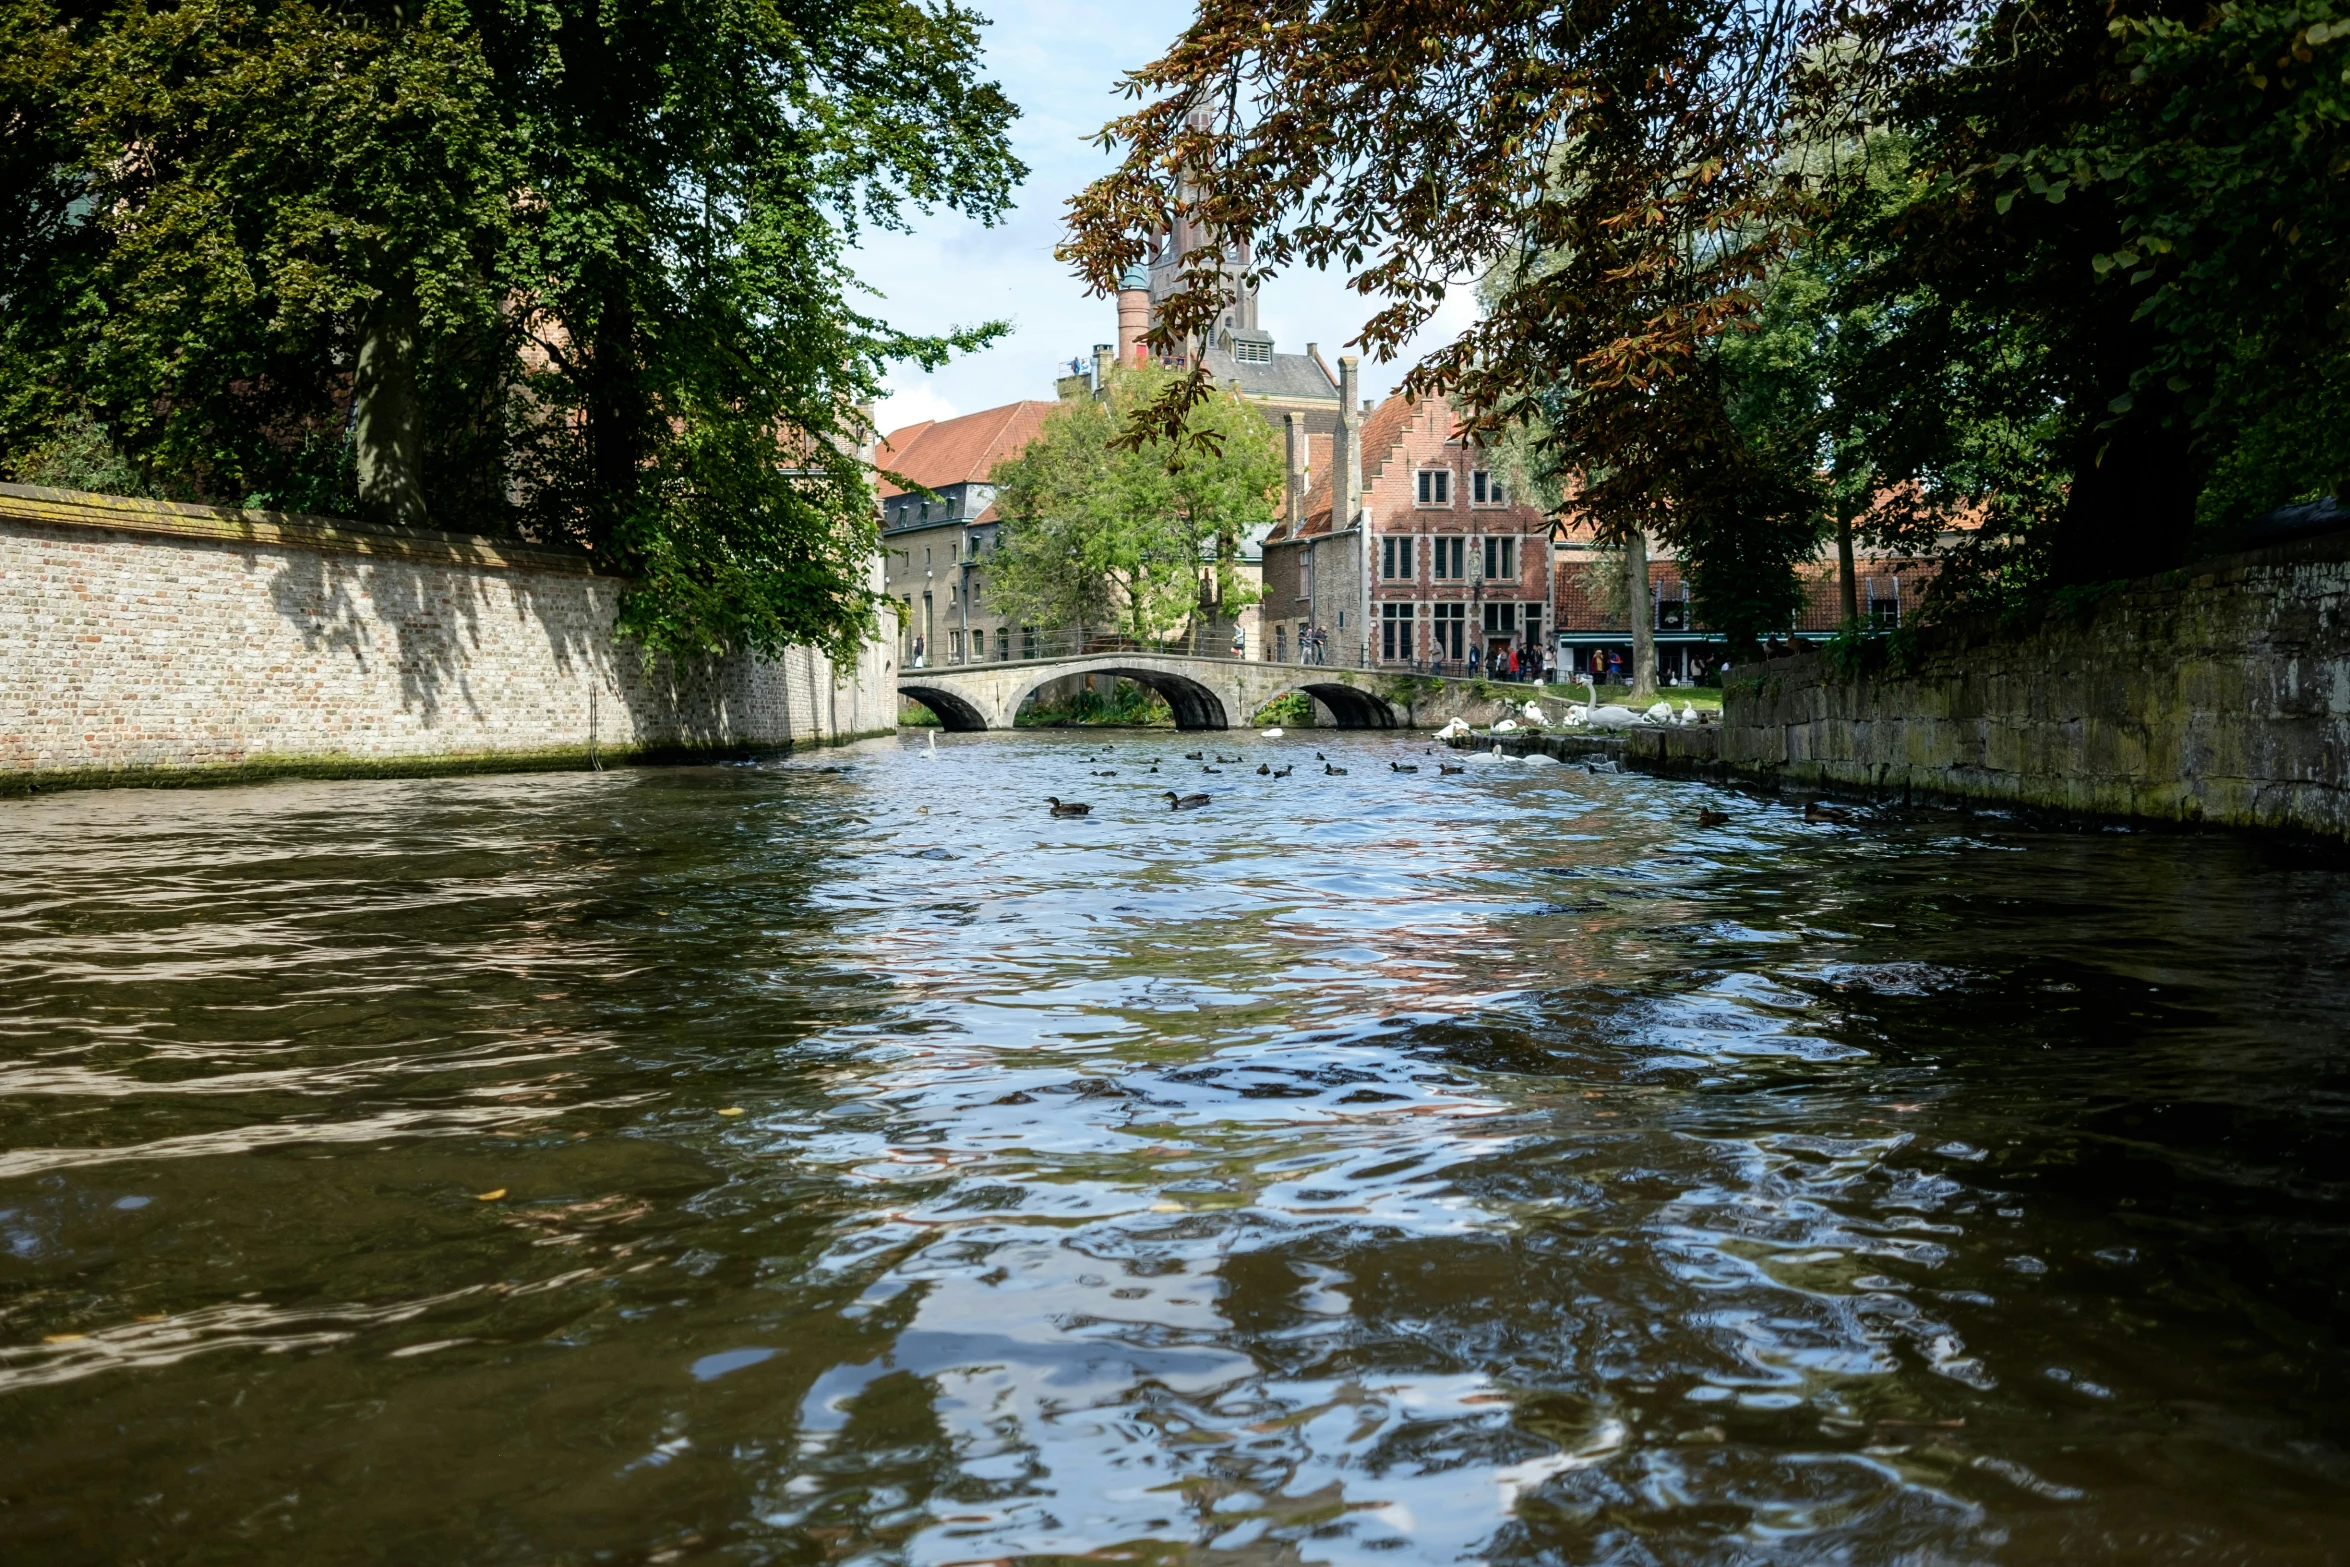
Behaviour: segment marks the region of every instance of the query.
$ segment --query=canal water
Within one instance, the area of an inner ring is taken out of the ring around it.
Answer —
[[[1147,1563],[2308,1563],[2350,1560],[2350,874],[2326,853],[2230,837],[2051,828],[1993,815],[1865,810],[1841,824],[1710,786],[1507,761],[1443,776],[1420,737],[1119,734],[910,737],[741,767],[52,796],[0,803],[0,1559],[28,1564]],[[1171,814],[1161,786],[1213,797]]]

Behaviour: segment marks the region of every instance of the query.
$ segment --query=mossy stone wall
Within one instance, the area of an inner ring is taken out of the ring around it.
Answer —
[[[2333,536],[2225,559],[2088,597],[2023,624],[1946,626],[1916,639],[1885,671],[1848,673],[1820,654],[1779,660],[1735,670],[1725,694],[1720,760],[1731,772],[1788,783],[1990,801],[2096,816],[2285,829],[2350,838],[2350,536]]]

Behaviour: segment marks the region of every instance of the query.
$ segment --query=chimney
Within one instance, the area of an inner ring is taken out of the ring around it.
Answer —
[[[1093,348],[1093,371],[1096,397],[1106,400],[1109,391],[1110,371],[1116,357],[1116,347],[1110,344],[1096,344]]]
[[[1146,362],[1149,353],[1143,339],[1150,326],[1150,304],[1147,273],[1140,265],[1128,268],[1122,276],[1116,298],[1118,326],[1117,354],[1120,362],[1131,365]]]
[[[1359,359],[1347,354],[1339,359],[1340,426],[1345,456],[1333,465],[1334,530],[1363,523],[1362,482],[1364,459],[1359,398]],[[1372,648],[1370,625],[1373,556],[1368,527],[1360,526],[1353,550],[1357,574],[1353,597],[1356,624],[1349,629],[1358,649],[1357,666],[1369,668]]]
[[[1296,536],[1304,521],[1304,504],[1307,482],[1308,449],[1306,432],[1302,416],[1294,411],[1285,415],[1287,481],[1283,513],[1292,537]]]
[[[1349,354],[1339,359],[1340,429],[1333,446],[1333,531],[1351,525],[1361,510],[1363,455],[1361,448],[1362,415],[1359,409],[1359,359]]]

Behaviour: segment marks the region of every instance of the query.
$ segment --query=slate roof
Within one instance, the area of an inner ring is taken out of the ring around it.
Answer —
[[[985,481],[997,463],[1018,454],[1040,432],[1045,416],[1059,405],[1054,402],[1027,400],[943,421],[923,421],[891,433],[877,451],[877,464],[932,489]],[[885,479],[879,486],[884,500],[909,492]]]
[[[1317,359],[1307,355],[1274,353],[1270,363],[1240,362],[1221,346],[1210,346],[1201,353],[1201,365],[1219,386],[1236,383],[1243,395],[1251,397],[1338,402],[1338,388]]]

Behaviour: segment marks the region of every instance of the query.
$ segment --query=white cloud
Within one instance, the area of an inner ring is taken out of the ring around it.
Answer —
[[[941,421],[957,417],[959,409],[936,388],[931,377],[913,377],[910,384],[901,384],[899,378],[891,377],[889,394],[876,405],[876,424],[884,435],[912,424],[927,421]]]

